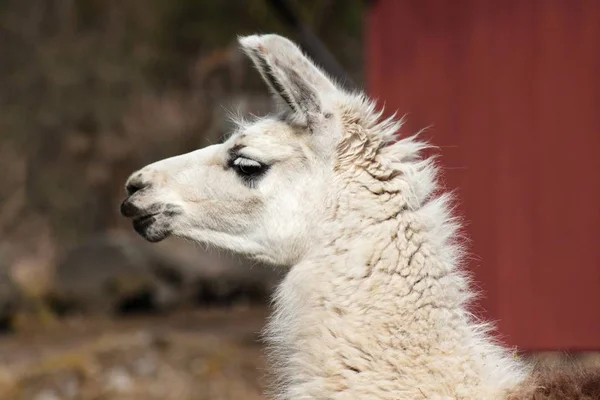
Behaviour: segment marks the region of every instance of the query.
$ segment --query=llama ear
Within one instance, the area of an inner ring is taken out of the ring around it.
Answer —
[[[337,90],[334,84],[313,62],[309,60],[295,44],[286,38],[272,34],[266,35],[255,35],[242,37],[238,39],[243,50],[251,59],[273,92],[280,96],[301,120],[309,127],[319,121],[325,113],[322,102],[323,94]]]

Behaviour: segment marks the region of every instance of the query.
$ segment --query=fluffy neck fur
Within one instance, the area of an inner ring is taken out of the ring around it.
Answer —
[[[283,400],[320,399],[503,399],[527,374],[527,369],[493,342],[486,332],[488,328],[474,319],[466,307],[472,296],[466,276],[460,268],[460,246],[456,242],[458,223],[450,216],[449,195],[436,196],[436,169],[432,161],[420,159],[419,152],[426,146],[412,137],[389,144],[400,124],[390,119],[377,123],[380,116],[369,102],[358,96],[349,96],[338,106],[343,116],[344,133],[338,144],[333,170],[334,181],[329,192],[326,221],[321,225],[320,242],[303,261],[293,267],[276,294],[274,315],[267,330],[277,381],[274,387],[275,398]]]

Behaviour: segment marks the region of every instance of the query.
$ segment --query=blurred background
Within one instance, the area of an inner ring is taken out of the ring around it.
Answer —
[[[218,142],[229,130],[228,111],[262,114],[271,109],[266,88],[236,45],[237,34],[276,32],[294,39],[321,65],[349,86],[363,87],[391,112],[407,113],[406,134],[430,126],[424,135],[440,148],[445,185],[456,192],[470,242],[469,265],[483,294],[474,312],[497,321],[499,340],[521,349],[524,356],[598,363],[595,351],[600,349],[600,75],[600,3],[594,0],[418,0],[271,0],[1,0],[0,5],[0,215],[0,399],[261,399],[266,374],[259,333],[268,312],[268,296],[284,273],[172,239],[151,246],[138,237],[117,210],[124,195],[123,184],[131,172],[151,162]]]

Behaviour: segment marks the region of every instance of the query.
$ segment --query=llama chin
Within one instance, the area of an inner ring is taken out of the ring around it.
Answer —
[[[316,66],[291,41],[276,35],[256,35],[239,38],[241,45],[273,93],[278,112],[253,121],[241,122],[226,142],[154,163],[133,174],[127,182],[128,194],[121,212],[138,223],[138,231],[149,240],[158,240],[169,234],[237,252],[271,264],[292,268],[275,294],[275,309],[265,333],[270,345],[270,357],[275,377],[271,395],[278,400],[319,399],[482,399],[489,400],[534,398],[535,387],[549,382],[493,340],[488,325],[475,319],[467,308],[473,296],[467,275],[461,267],[462,252],[458,220],[452,216],[450,195],[439,195],[435,162],[420,155],[428,145],[413,137],[394,140],[402,122],[383,118],[372,101],[363,95],[345,91]],[[575,378],[565,381],[573,385],[581,381]]]

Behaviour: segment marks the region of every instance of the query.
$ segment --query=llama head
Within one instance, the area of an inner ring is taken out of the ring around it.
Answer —
[[[193,152],[155,162],[132,174],[126,183],[127,197],[121,206],[122,215],[132,218],[135,230],[149,241],[159,241],[171,234],[198,242],[242,253],[267,263],[287,265],[293,264],[309,249],[315,227],[322,215],[333,172],[333,158],[344,124],[339,104],[349,97],[302,53],[291,41],[276,35],[255,35],[238,39],[242,48],[252,61],[273,93],[279,109],[278,113],[250,122],[240,122],[228,140]]]

